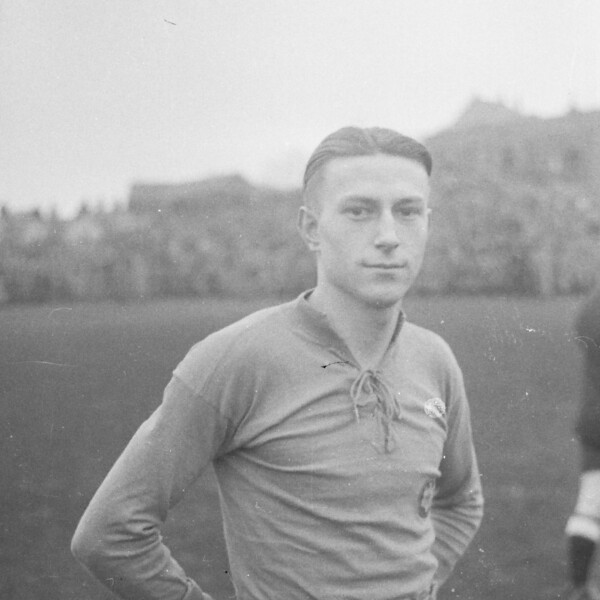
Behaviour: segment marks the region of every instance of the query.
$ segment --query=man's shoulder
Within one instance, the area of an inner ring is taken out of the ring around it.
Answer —
[[[443,357],[454,357],[453,353],[449,345],[443,337],[437,333],[424,327],[408,321],[407,320],[403,326],[403,334],[406,340],[417,349],[423,351]]]
[[[413,359],[426,366],[432,372],[437,373],[442,379],[462,377],[462,371],[455,355],[447,341],[438,333],[410,322],[405,322],[402,342],[403,351],[409,354]]]
[[[251,341],[258,339],[260,342],[260,335],[267,335],[275,329],[281,329],[281,327],[285,327],[285,323],[290,313],[293,309],[293,301],[264,308],[249,314],[238,320],[233,322],[219,330],[216,331],[197,343],[196,346],[206,343],[217,344],[239,343],[245,340]]]
[[[197,379],[206,377],[210,373],[218,368],[233,370],[254,361],[262,355],[261,350],[272,344],[274,339],[283,337],[289,328],[289,316],[293,308],[293,302],[289,302],[256,311],[212,333],[194,345],[175,369],[173,373],[194,389],[201,383]]]
[[[408,342],[403,349],[406,354],[406,360],[414,361],[427,375],[439,382],[440,388],[444,393],[447,409],[451,398],[458,398],[458,404],[466,402],[462,370],[454,353],[447,341],[439,334],[423,327],[406,323],[406,338]]]

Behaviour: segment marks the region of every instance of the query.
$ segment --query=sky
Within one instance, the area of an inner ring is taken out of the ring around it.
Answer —
[[[304,161],[321,139],[339,127],[347,125],[391,127],[421,140],[452,125],[473,98],[501,102],[526,114],[552,118],[573,109],[600,110],[600,1],[589,0],[127,0],[0,0],[0,204],[18,212],[35,208],[71,215],[85,202],[92,207],[126,202],[132,182],[182,182],[238,172],[253,182],[279,186],[299,186]]]

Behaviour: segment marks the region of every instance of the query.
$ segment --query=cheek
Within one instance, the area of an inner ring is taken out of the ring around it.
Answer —
[[[322,247],[327,249],[330,253],[345,255],[357,245],[356,242],[357,237],[350,227],[334,227],[323,228],[320,235],[321,239]]]
[[[423,226],[415,230],[412,237],[412,241],[415,248],[422,250],[425,248],[428,238],[428,229],[426,225]]]

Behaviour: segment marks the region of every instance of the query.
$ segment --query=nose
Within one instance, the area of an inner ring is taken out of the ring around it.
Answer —
[[[381,214],[378,224],[377,234],[375,240],[375,245],[377,248],[389,250],[394,249],[399,246],[399,238],[397,228],[397,224],[395,219],[391,212],[385,212]]]

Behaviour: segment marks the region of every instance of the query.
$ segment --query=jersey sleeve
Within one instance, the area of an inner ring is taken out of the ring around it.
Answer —
[[[438,561],[438,570],[436,574],[436,585],[440,585],[448,578],[455,564],[465,551],[473,538],[480,524],[483,514],[483,498],[478,467],[472,437],[470,413],[461,372],[452,355],[451,373],[447,387],[448,432],[440,468],[440,476],[431,512],[436,536],[433,548],[433,552]]]
[[[206,401],[175,375],[166,388],[161,405],[137,431],[93,497],[76,530],[72,543],[73,554],[96,577],[122,598],[134,600],[199,600],[209,598],[184,572],[162,541],[160,530],[169,509],[181,499],[185,491],[219,452],[227,433],[227,420],[220,415],[217,407]]]

